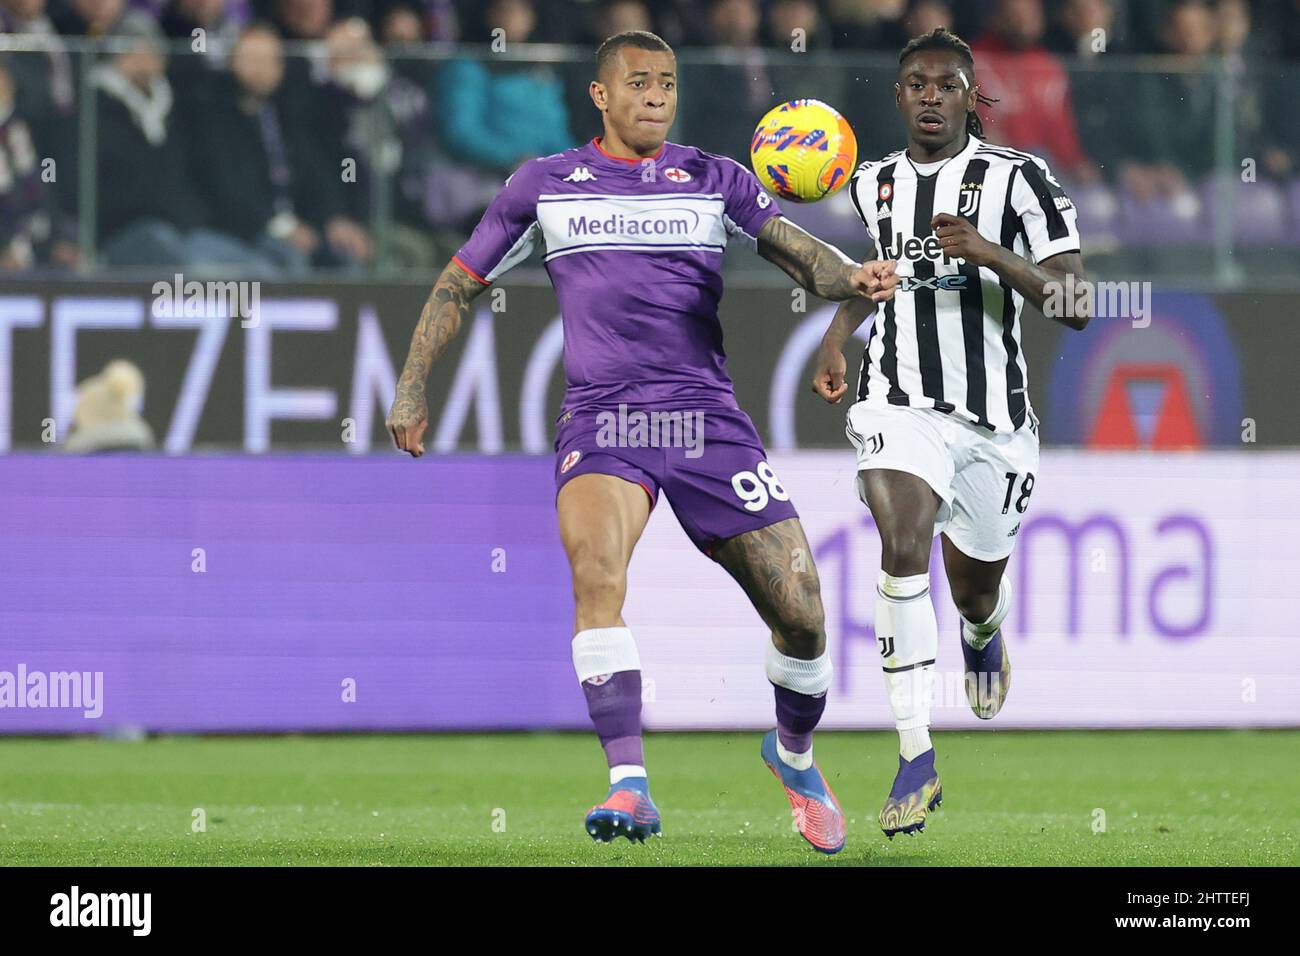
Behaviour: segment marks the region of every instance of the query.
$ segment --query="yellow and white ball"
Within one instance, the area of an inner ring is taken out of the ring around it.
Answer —
[[[849,124],[841,114],[824,102],[813,99],[798,99],[780,105],[768,112],[758,124],[751,142],[751,165],[763,186],[779,198],[796,202],[814,202],[831,195],[847,183],[855,167],[857,151],[856,138]]]

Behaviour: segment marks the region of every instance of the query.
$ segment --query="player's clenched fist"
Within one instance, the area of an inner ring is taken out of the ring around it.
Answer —
[[[386,421],[386,425],[398,449],[405,451],[417,458],[424,454],[425,449],[421,439],[428,423],[428,412],[426,399],[422,389],[404,388],[400,386]]]
[[[932,218],[931,224],[945,254],[953,258],[960,258],[973,265],[977,266],[990,264],[995,254],[1000,250],[981,235],[970,220],[945,213],[939,213]]]
[[[896,272],[896,260],[874,260],[863,263],[853,274],[852,283],[859,293],[870,298],[876,302],[883,302],[893,297],[899,278]]]
[[[848,387],[845,381],[846,369],[846,361],[840,348],[829,344],[823,341],[815,358],[815,371],[813,381],[813,390],[830,404],[839,404]]]

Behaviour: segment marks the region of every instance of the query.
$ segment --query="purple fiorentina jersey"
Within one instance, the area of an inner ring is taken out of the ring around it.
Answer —
[[[718,307],[723,290],[721,269],[725,244],[735,237],[754,245],[759,229],[780,211],[749,170],[733,160],[669,142],[653,160],[629,160],[608,155],[594,142],[524,164],[508,180],[454,260],[479,280],[489,284],[527,257],[539,240],[544,243],[545,260],[562,312],[567,390],[562,410],[627,406],[669,408],[705,405],[737,407],[726,365]]]

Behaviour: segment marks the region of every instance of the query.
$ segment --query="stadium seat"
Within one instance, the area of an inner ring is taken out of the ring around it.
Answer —
[[[1246,246],[1274,245],[1284,241],[1287,233],[1285,197],[1281,188],[1270,181],[1243,182],[1235,175],[1228,178],[1228,187],[1232,202],[1232,236],[1235,244]],[[1218,218],[1217,184],[1222,181],[1217,176],[1209,176],[1201,183],[1200,192],[1206,213],[1206,222],[1212,238]]]
[[[1150,244],[1167,245],[1202,242],[1208,242],[1209,238],[1206,232],[1203,205],[1199,196],[1190,191],[1171,198],[1157,198],[1147,202],[1141,202],[1127,190],[1121,189],[1119,195],[1123,216],[1121,220],[1121,234],[1124,244],[1139,245]]]
[[[1119,203],[1115,193],[1109,186],[1100,183],[1092,185],[1069,185],[1067,191],[1074,203],[1078,213],[1080,231],[1085,237],[1088,245],[1108,248],[1115,245],[1119,238]]]

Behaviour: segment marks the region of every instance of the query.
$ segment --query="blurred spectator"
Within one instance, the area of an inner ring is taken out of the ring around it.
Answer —
[[[1093,60],[1104,53],[1114,54],[1127,52],[1118,29],[1117,13],[1114,0],[1064,0],[1057,9],[1055,21],[1046,35],[1045,45],[1055,53]]]
[[[1076,126],[1081,142],[1088,144],[1088,152],[1108,179],[1117,178],[1123,162],[1129,155],[1130,135],[1125,132],[1135,121],[1129,103],[1134,76],[1130,70],[1115,68],[1102,57],[1124,52],[1118,33],[1114,0],[1066,0],[1058,9],[1057,21],[1049,36],[1050,48],[1069,57],[1072,99]]]
[[[184,141],[191,142],[202,132],[218,80],[224,73],[229,52],[238,34],[237,17],[228,13],[237,0],[170,0],[158,20],[164,34],[171,40],[185,43],[186,52],[169,57],[168,79],[176,98],[178,133]]]
[[[273,19],[287,39],[323,39],[335,18],[334,5],[332,0],[275,0],[273,8]]]
[[[30,126],[18,107],[15,81],[7,59],[0,59],[0,272],[24,271],[45,263],[69,266],[77,264],[79,253],[72,241],[71,230],[65,228],[59,216],[52,185],[43,181],[41,165]]]
[[[174,135],[173,94],[165,75],[165,61],[160,48],[161,34],[155,22],[145,14],[132,12],[123,17],[114,29],[130,43],[95,69],[91,80],[97,91],[97,224],[103,258],[110,265],[136,266],[169,265],[196,267],[256,265],[259,259],[255,251],[232,238],[205,228],[203,206],[194,192],[186,170],[184,147]]]
[[[943,0],[918,0],[910,5],[901,20],[901,41],[899,49],[914,37],[928,34],[941,27],[953,30],[955,22],[950,4]]]
[[[65,7],[55,9],[53,20],[60,33],[67,35],[80,35],[92,37],[103,37],[113,32],[113,27],[119,22],[126,8],[126,0],[71,0]]]
[[[1258,32],[1254,31],[1250,5],[1244,0],[1218,0],[1214,10],[1217,22],[1217,47],[1234,82],[1232,112],[1237,132],[1236,151],[1238,155],[1256,158],[1261,168],[1258,173],[1284,179],[1296,171],[1296,158],[1300,153],[1300,124],[1293,122],[1276,122],[1274,117],[1290,115],[1297,87],[1297,70],[1278,70],[1269,60]]]
[[[1071,101],[1069,78],[1060,60],[1042,45],[1046,25],[1041,0],[998,0],[989,30],[972,44],[981,91],[999,101],[985,117],[987,140],[1045,156],[1058,174],[1083,182],[1093,182],[1099,174],[1080,144]]]
[[[323,41],[317,55],[286,57],[283,82],[277,96],[288,153],[308,158],[313,166],[315,189],[310,208],[296,211],[322,233],[323,241],[314,261],[326,267],[358,268],[373,257],[373,242],[365,224],[370,218],[370,142],[364,131],[357,130],[358,116],[379,95],[387,81],[387,67],[365,21],[357,18],[335,20],[335,0],[276,0],[275,21],[286,39]]]
[[[290,273],[302,271],[321,244],[320,234],[296,212],[300,205],[310,203],[314,192],[310,158],[291,154],[275,97],[283,78],[284,62],[281,40],[274,29],[256,24],[239,35],[231,55],[229,73],[219,76],[202,122],[192,127],[195,137],[190,144],[190,171],[208,208],[217,211],[222,229],[256,247],[272,266]]]
[[[489,58],[460,57],[448,64],[440,77],[438,99],[443,144],[454,160],[474,164],[497,175],[511,171],[526,159],[558,152],[572,145],[562,83],[558,71],[546,66]],[[537,20],[530,0],[492,0],[486,16],[503,31],[507,48],[530,42]]]
[[[835,47],[851,49],[899,50],[906,42],[901,22],[909,5],[907,0],[828,0],[826,5]]]
[[[52,110],[65,117],[70,115],[75,103],[75,76],[72,59],[46,11],[46,0],[0,0],[0,32],[39,39],[45,53],[16,53],[8,64],[18,86],[18,100],[23,109],[34,115]]]
[[[593,20],[593,25],[588,37],[594,48],[609,37],[623,32],[636,30],[650,32],[654,32],[654,25],[649,6],[642,0],[606,0],[596,5]]]
[[[366,224],[371,219],[375,168],[382,163],[391,173],[392,133],[383,122],[381,98],[389,82],[389,67],[365,20],[355,17],[333,23],[326,36],[325,83],[322,90],[327,107],[320,130],[327,151],[320,156],[323,167],[334,170],[337,178],[323,228],[327,246],[343,263],[357,265],[370,261],[374,254],[373,241]],[[354,166],[354,175],[338,173]]]
[[[1217,27],[1213,11],[1201,0],[1179,0],[1170,7],[1161,35],[1162,51],[1174,55],[1177,72],[1141,74],[1135,77],[1129,102],[1135,116],[1140,118],[1131,131],[1129,153],[1133,158],[1122,169],[1123,184],[1140,201],[1148,201],[1156,196],[1171,197],[1189,193],[1189,178],[1198,178],[1209,172],[1214,165],[1215,111],[1218,83],[1210,60],[1217,39]]]
[[[772,49],[801,52],[827,49],[830,45],[829,28],[823,20],[817,3],[813,0],[774,0],[767,8],[764,31],[766,42]]]
[[[77,62],[70,53],[47,13],[45,0],[0,0],[0,31],[39,41],[42,52],[14,52],[7,63],[16,87],[16,110],[30,126],[39,156],[55,159],[56,180],[46,186],[56,194],[58,205],[67,212],[76,208],[78,170],[76,160],[77,127],[76,114]]]
[[[695,147],[747,161],[751,136],[758,119],[775,104],[773,85],[765,55],[759,46],[761,15],[757,0],[713,0],[708,9],[708,41],[721,55],[717,64],[680,69],[683,77],[679,113],[683,122],[683,139]]]
[[[425,211],[427,181],[430,169],[438,162],[437,137],[430,99],[436,74],[435,63],[422,57],[405,57],[401,54],[415,42],[411,38],[424,27],[414,7],[396,5],[384,16],[382,38],[387,48],[392,74],[382,95],[384,131],[396,155],[390,166],[391,215],[397,230],[387,232],[384,253],[386,262],[401,268],[428,268],[449,258],[464,239],[460,234],[430,236],[430,223]],[[445,239],[445,255],[439,251],[439,243]]]
[[[177,61],[204,63],[211,68],[221,65],[237,37],[242,18],[232,10],[233,4],[225,0],[171,0],[162,11],[159,22],[164,34],[169,38],[188,41],[196,57],[176,57]]]
[[[380,18],[379,39],[386,46],[416,45],[424,42],[424,23],[417,4],[402,2],[390,4]]]
[[[143,402],[145,384],[143,375],[134,363],[119,359],[111,362],[98,374],[79,383],[71,433],[62,446],[64,452],[78,454],[116,452],[141,452],[151,450],[155,444],[153,431],[140,415]]]
[[[1272,21],[1269,25],[1270,31],[1278,36],[1278,49],[1282,56],[1294,61],[1300,59],[1300,0],[1276,0]]]

